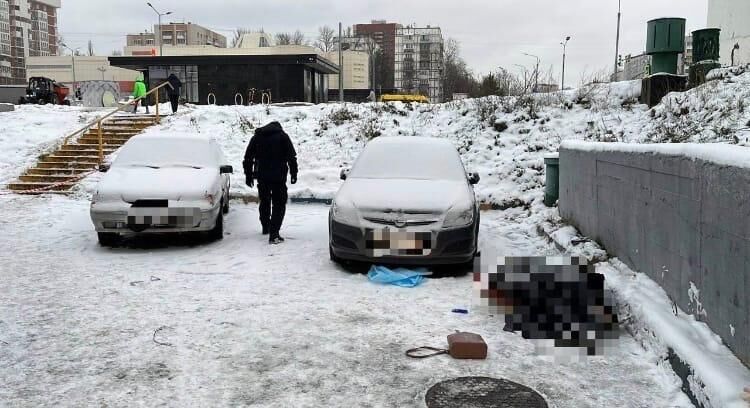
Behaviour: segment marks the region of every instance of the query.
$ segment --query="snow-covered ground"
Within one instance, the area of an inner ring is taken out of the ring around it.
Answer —
[[[439,380],[468,375],[503,377],[531,386],[547,397],[553,407],[690,407],[675,376],[658,364],[660,356],[644,350],[631,336],[624,334],[613,354],[577,363],[561,363],[534,354],[534,346],[517,335],[502,331],[501,319],[472,312],[468,315],[450,313],[453,308],[472,305],[472,276],[431,279],[414,290],[371,284],[364,275],[340,269],[327,260],[326,206],[290,206],[285,232],[290,239],[283,246],[268,246],[258,230],[256,206],[235,205],[227,219],[227,235],[221,243],[174,243],[170,247],[147,239],[119,249],[99,248],[88,217],[88,202],[73,198],[0,196],[0,262],[3,279],[0,307],[0,406],[264,406],[288,407],[351,406],[390,407],[422,406],[426,390]],[[509,255],[540,255],[557,253],[553,247],[536,234],[532,224],[518,221],[520,209],[484,213],[481,240]],[[445,346],[445,336],[457,329],[481,333],[490,345],[487,361],[458,361],[445,356],[422,360],[407,359],[404,350],[421,345]]]
[[[14,111],[0,113],[0,145],[3,149],[0,153],[0,185],[6,184],[22,173],[24,169],[35,164],[39,155],[51,149],[69,134],[76,131],[100,114],[101,110],[89,108],[62,106],[16,105]]]
[[[84,405],[105,403],[111,405],[420,406],[426,388],[440,379],[473,374],[505,377],[535,387],[558,407],[618,407],[691,406],[664,360],[663,348],[645,348],[626,333],[614,356],[593,358],[588,364],[559,364],[533,355],[532,344],[502,331],[498,319],[474,314],[466,316],[450,314],[451,308],[470,305],[471,279],[466,277],[439,279],[412,290],[375,286],[361,276],[334,267],[327,261],[325,207],[291,206],[286,231],[292,239],[282,247],[268,247],[257,233],[255,207],[236,205],[228,218],[228,235],[221,243],[160,247],[151,241],[134,248],[105,250],[98,247],[88,217],[87,200],[99,176],[89,176],[72,198],[0,196],[0,266],[5,284],[0,290],[0,378],[7,379],[0,391],[0,405]],[[535,232],[543,223],[560,223],[555,210],[543,208],[544,155],[556,151],[563,139],[652,143],[682,141],[750,145],[746,129],[750,116],[745,104],[750,74],[737,70],[723,72],[719,81],[683,94],[673,94],[652,110],[636,103],[639,82],[590,86],[562,93],[519,98],[488,98],[433,105],[384,104],[250,107],[187,107],[146,132],[181,131],[209,134],[218,140],[236,171],[232,178],[234,195],[256,195],[243,184],[242,157],[255,128],[277,119],[296,143],[300,165],[299,184],[290,187],[290,196],[331,198],[340,187],[339,170],[350,165],[371,137],[414,135],[447,138],[458,148],[467,169],[481,174],[477,197],[505,210],[483,214],[481,242],[496,245],[509,256],[540,255],[556,251]],[[12,180],[41,153],[96,112],[73,108],[28,106],[0,116],[5,128],[0,134],[0,184]],[[421,345],[443,345],[445,335],[456,329],[481,332],[490,344],[491,358],[485,362],[460,362],[444,358],[415,361],[403,359],[404,349]],[[586,254],[602,257],[604,251],[584,242]]]

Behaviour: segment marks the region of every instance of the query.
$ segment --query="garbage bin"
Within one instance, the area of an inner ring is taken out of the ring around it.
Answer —
[[[544,203],[546,206],[551,207],[555,205],[559,197],[559,154],[555,153],[547,156],[545,156],[546,178]]]

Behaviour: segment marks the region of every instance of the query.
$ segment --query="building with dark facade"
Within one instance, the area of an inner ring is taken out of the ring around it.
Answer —
[[[384,21],[373,20],[371,24],[356,24],[354,27],[354,36],[360,37],[364,36],[372,38],[378,46],[383,51],[382,63],[380,63],[374,68],[376,79],[376,85],[385,89],[389,89],[394,88],[394,79],[396,55],[396,30],[402,26],[396,23],[388,23]]]
[[[328,101],[328,86],[327,75],[340,73],[338,66],[317,54],[279,55],[244,55],[223,54],[219,55],[152,56],[131,56],[109,57],[110,65],[143,72],[149,89],[164,82],[171,73],[176,74],[183,83],[182,96],[187,102],[199,104],[235,105],[236,104],[261,103],[262,93],[269,90],[272,102],[297,102],[324,103]]]

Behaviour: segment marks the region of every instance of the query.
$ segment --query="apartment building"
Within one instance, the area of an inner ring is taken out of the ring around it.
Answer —
[[[28,58],[34,56],[49,56],[58,54],[57,39],[57,11],[61,6],[61,0],[0,0],[0,84],[26,84],[26,63]]]
[[[349,40],[355,44],[363,44],[362,38],[371,38],[382,51],[382,60],[375,69],[375,88],[390,89],[394,88],[395,76],[396,36],[396,32],[402,25],[395,23],[389,23],[384,20],[373,20],[368,24],[358,24],[354,25],[353,34],[354,39]],[[356,50],[362,51],[360,48]]]
[[[157,53],[160,46],[168,47],[209,46],[221,48],[227,48],[227,41],[226,37],[213,31],[196,24],[189,23],[171,23],[159,25],[154,25],[154,31],[126,35],[125,55],[141,55],[139,54],[133,54],[132,50],[136,48],[151,47]]]
[[[443,50],[444,42],[440,27],[428,27],[420,28],[408,26],[396,29],[395,56],[395,67],[394,84],[396,88],[403,92],[420,94],[429,97],[431,103],[438,103],[443,101],[443,88],[442,84],[443,66]]]

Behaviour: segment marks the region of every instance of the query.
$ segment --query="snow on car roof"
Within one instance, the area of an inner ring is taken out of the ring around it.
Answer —
[[[430,180],[449,180],[460,181],[466,179],[466,174],[458,152],[453,144],[449,140],[427,137],[393,136],[378,138],[370,142],[358,158],[350,174],[350,178],[387,179],[395,179],[400,178]]]
[[[376,138],[367,144],[373,144],[377,145],[381,144],[402,145],[406,145],[429,144],[437,146],[443,145],[453,147],[453,145],[449,140],[432,137],[408,136],[387,136]]]
[[[142,140],[140,139],[157,140],[161,139],[170,140],[188,140],[203,141],[208,142],[212,140],[212,138],[208,136],[199,133],[189,132],[172,132],[160,130],[158,132],[154,132],[146,133],[134,136],[129,140]]]
[[[185,165],[201,167],[211,167],[220,165],[222,159],[220,150],[215,143],[211,143],[212,139],[206,136],[194,133],[176,132],[159,132],[135,136],[126,142],[114,161],[113,166],[143,165],[160,167],[174,165]]]

